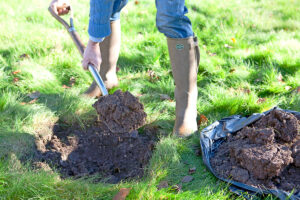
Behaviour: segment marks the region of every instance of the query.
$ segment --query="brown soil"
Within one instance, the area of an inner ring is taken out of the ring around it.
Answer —
[[[130,93],[128,91],[124,93],[118,90],[112,95],[108,95],[100,98],[94,105],[94,106],[98,113],[100,120],[108,127],[111,132],[116,133],[124,133],[132,131],[137,129],[145,124],[146,114],[144,111],[143,103],[142,105],[139,100]]]
[[[287,191],[300,191],[300,121],[292,114],[279,110],[275,109],[250,126],[245,127],[234,135],[229,135],[224,143],[219,147],[211,161],[212,166],[219,175],[223,177],[247,184],[252,186],[261,188],[280,189]]]
[[[154,134],[150,131],[145,130],[143,134],[139,134],[136,129],[145,124],[146,115],[143,110],[143,105],[132,95],[128,92],[122,93],[120,90],[111,95],[101,97],[94,105],[100,115],[100,120],[96,121],[92,126],[83,129],[78,126],[69,127],[65,127],[57,125],[53,128],[53,135],[49,137],[41,137],[36,140],[37,154],[37,162],[34,164],[36,168],[46,166],[54,167],[60,171],[63,177],[67,177],[71,176],[80,177],[97,174],[100,178],[96,181],[102,181],[110,183],[117,183],[121,180],[143,176],[144,170],[151,156],[154,145]]]
[[[298,141],[293,145],[292,150],[292,155],[294,159],[294,163],[296,167],[300,167],[300,141]]]

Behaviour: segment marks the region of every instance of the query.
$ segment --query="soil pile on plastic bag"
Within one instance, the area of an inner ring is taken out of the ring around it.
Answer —
[[[243,128],[243,129],[235,134],[228,136],[226,140],[217,150],[211,161],[212,166],[220,176],[250,185],[256,187],[274,189],[281,189],[287,191],[300,191],[300,120],[298,119],[292,114],[279,110],[275,109],[268,114],[253,124]]]
[[[96,174],[99,175],[99,180],[110,183],[118,183],[120,180],[143,176],[144,170],[151,156],[154,145],[155,134],[147,129],[140,135],[136,129],[144,125],[146,116],[142,105],[139,100],[128,92],[123,93],[117,90],[113,95],[102,97],[93,105],[97,110],[100,119],[90,126],[83,129],[76,125],[72,127],[65,127],[57,125],[53,128],[53,134],[47,138],[43,137],[36,140],[36,145],[38,152],[38,161],[33,166],[43,166],[41,162],[58,169],[64,177],[74,176],[79,177]]]

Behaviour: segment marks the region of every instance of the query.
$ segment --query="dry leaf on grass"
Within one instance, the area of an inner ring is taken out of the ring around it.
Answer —
[[[279,82],[283,82],[283,77],[281,73],[277,76],[278,83]]]
[[[36,99],[34,99],[28,102],[28,104],[32,104],[36,102],[37,101],[37,97]]]
[[[236,71],[235,67],[234,69],[233,67],[232,70],[231,68],[229,72],[232,73]]]
[[[186,165],[189,165],[190,163],[188,161],[184,160],[181,162]]]
[[[21,55],[20,54],[19,58],[29,58],[31,57],[27,54],[25,53]]]
[[[20,105],[32,104],[36,102],[37,101],[37,97],[36,99],[32,99],[31,101],[27,102],[21,102]]]
[[[287,91],[291,89],[293,87],[289,86],[285,86],[285,90],[287,90]]]
[[[202,154],[201,149],[196,149],[195,151],[195,155],[199,157],[200,156],[202,155],[201,152]]]
[[[182,183],[186,183],[190,182],[194,179],[193,176],[184,176],[181,181]]]
[[[30,104],[34,104],[40,96],[40,92],[39,91],[35,91],[35,92],[28,94],[27,96],[32,99],[31,101],[27,102],[22,102],[21,105]]]
[[[162,195],[159,197],[159,200],[168,200],[170,198],[166,197],[168,196]]]
[[[76,78],[72,76],[69,81],[69,83],[71,86],[75,86],[74,85],[76,81]]]
[[[233,47],[227,44],[224,45],[225,48],[229,48],[229,49],[233,48]]]
[[[171,98],[166,94],[160,94],[160,98],[162,101],[167,100],[171,100]]]
[[[153,82],[159,80],[159,78],[157,74],[152,70],[148,70],[147,73],[147,74],[149,77],[151,82]]]
[[[17,70],[11,73],[15,75],[21,72],[21,70]]]
[[[177,193],[182,191],[182,185],[180,184],[175,184],[177,185],[173,185],[171,188],[171,190],[177,192]]]
[[[246,88],[240,88],[239,90],[246,94],[250,94],[251,92],[251,90]]]
[[[218,54],[214,53],[208,52],[208,55],[211,56],[216,56]]]
[[[258,83],[262,82],[262,79],[258,78],[259,79],[255,79],[255,83]]]
[[[119,192],[113,197],[113,200],[125,200],[128,195],[129,195],[131,188],[121,188]]]
[[[160,190],[164,188],[168,188],[169,186],[167,181],[161,181],[157,187],[158,190]]]
[[[258,104],[262,103],[266,101],[266,98],[259,98],[257,101]]]
[[[66,85],[63,85],[62,88],[67,89],[71,88],[70,87]]]
[[[40,97],[40,92],[38,91],[34,91],[36,92],[33,92],[27,95],[29,97],[32,99],[36,99]]]
[[[208,120],[206,116],[202,114],[201,114],[199,119],[198,122],[198,126],[204,125],[207,124]]]
[[[196,171],[196,167],[193,167],[189,169],[189,174],[194,174]]]
[[[142,97],[144,95],[139,93],[138,93],[134,96],[138,97]]]
[[[300,85],[296,90],[297,93],[300,93]]]
[[[19,78],[15,77],[13,80],[14,83],[17,83],[19,80]]]

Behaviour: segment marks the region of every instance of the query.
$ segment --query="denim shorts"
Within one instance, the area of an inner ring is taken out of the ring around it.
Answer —
[[[157,10],[156,19],[156,25],[159,31],[167,37],[172,38],[185,38],[192,37],[194,34],[192,30],[191,22],[187,16],[184,16],[189,12],[185,5],[185,0],[155,0]],[[102,38],[107,36],[111,33],[109,22],[120,19],[120,13],[122,9],[128,2],[128,0],[91,0],[90,6],[91,8],[90,18],[89,31],[90,36],[94,38]]]
[[[110,21],[114,21],[120,19],[120,13],[123,7],[125,7],[125,6],[128,2],[128,0],[116,0],[114,3],[112,13],[110,19]]]

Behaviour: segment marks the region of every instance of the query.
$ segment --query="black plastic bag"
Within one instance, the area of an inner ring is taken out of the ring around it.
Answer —
[[[236,115],[225,118],[215,122],[209,126],[202,130],[200,138],[201,149],[204,163],[208,168],[217,178],[222,180],[231,184],[229,188],[232,192],[242,196],[247,199],[257,199],[261,195],[268,194],[272,194],[279,198],[279,199],[284,200],[288,198],[292,200],[300,200],[300,192],[293,194],[280,190],[276,190],[272,189],[266,190],[259,189],[242,183],[220,177],[213,169],[210,163],[210,159],[213,155],[215,151],[225,140],[227,134],[231,134],[235,133],[240,130],[244,127],[258,120],[263,116],[269,113],[274,109],[282,110],[282,109],[276,107],[272,109],[263,113],[258,114],[254,114],[248,117],[243,117],[239,115]],[[300,120],[300,112],[292,111],[288,110],[284,110],[285,111],[294,114]]]

